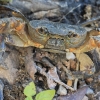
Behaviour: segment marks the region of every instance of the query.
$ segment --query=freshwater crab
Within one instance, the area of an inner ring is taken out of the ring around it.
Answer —
[[[5,17],[0,19],[0,34],[6,33],[4,34],[6,34],[4,38],[4,42],[6,42],[6,43],[20,47],[25,47],[32,46],[43,49],[44,50],[52,52],[60,53],[64,53],[68,51],[70,51],[76,53],[80,53],[90,51],[90,50],[95,48],[96,47],[100,47],[100,34],[99,30],[84,27],[82,27],[87,25],[87,24],[99,19],[99,17],[97,18],[95,18],[79,25],[70,25],[62,23],[48,21],[46,20],[33,20],[29,22],[24,16],[24,15],[20,13],[17,9],[10,7],[1,5],[0,7],[0,11],[1,13],[4,12],[10,11],[10,12],[12,16],[10,17]]]

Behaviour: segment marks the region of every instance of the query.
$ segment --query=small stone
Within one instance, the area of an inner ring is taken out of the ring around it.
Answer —
[[[67,93],[66,87],[65,89],[62,85],[60,85],[58,90],[57,93],[57,94],[62,95],[66,95]]]
[[[92,89],[88,88],[86,94],[88,95],[89,94],[93,94],[94,92]]]
[[[71,52],[67,52],[66,55],[66,57],[69,61],[71,59],[75,59],[75,55]]]

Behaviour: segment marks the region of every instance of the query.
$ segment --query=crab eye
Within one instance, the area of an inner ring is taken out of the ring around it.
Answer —
[[[48,32],[47,28],[40,27],[42,28],[38,28],[38,32],[43,35],[47,35],[48,33]]]
[[[78,35],[73,32],[69,31],[68,37],[70,38],[77,37],[77,36]]]

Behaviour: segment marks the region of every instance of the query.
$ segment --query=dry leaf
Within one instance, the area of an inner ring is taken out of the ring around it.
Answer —
[[[88,55],[84,53],[80,53],[82,54],[76,54],[76,56],[78,60],[80,63],[80,71],[84,71],[90,73],[92,72],[93,74],[92,69],[94,65],[93,61],[92,61]]]

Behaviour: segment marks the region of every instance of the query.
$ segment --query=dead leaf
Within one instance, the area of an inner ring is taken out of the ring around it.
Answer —
[[[93,62],[87,54],[83,53],[79,54],[76,54],[76,56],[78,60],[80,63],[80,71],[84,71],[88,73],[88,74],[92,72],[91,68],[93,68],[94,64]]]

